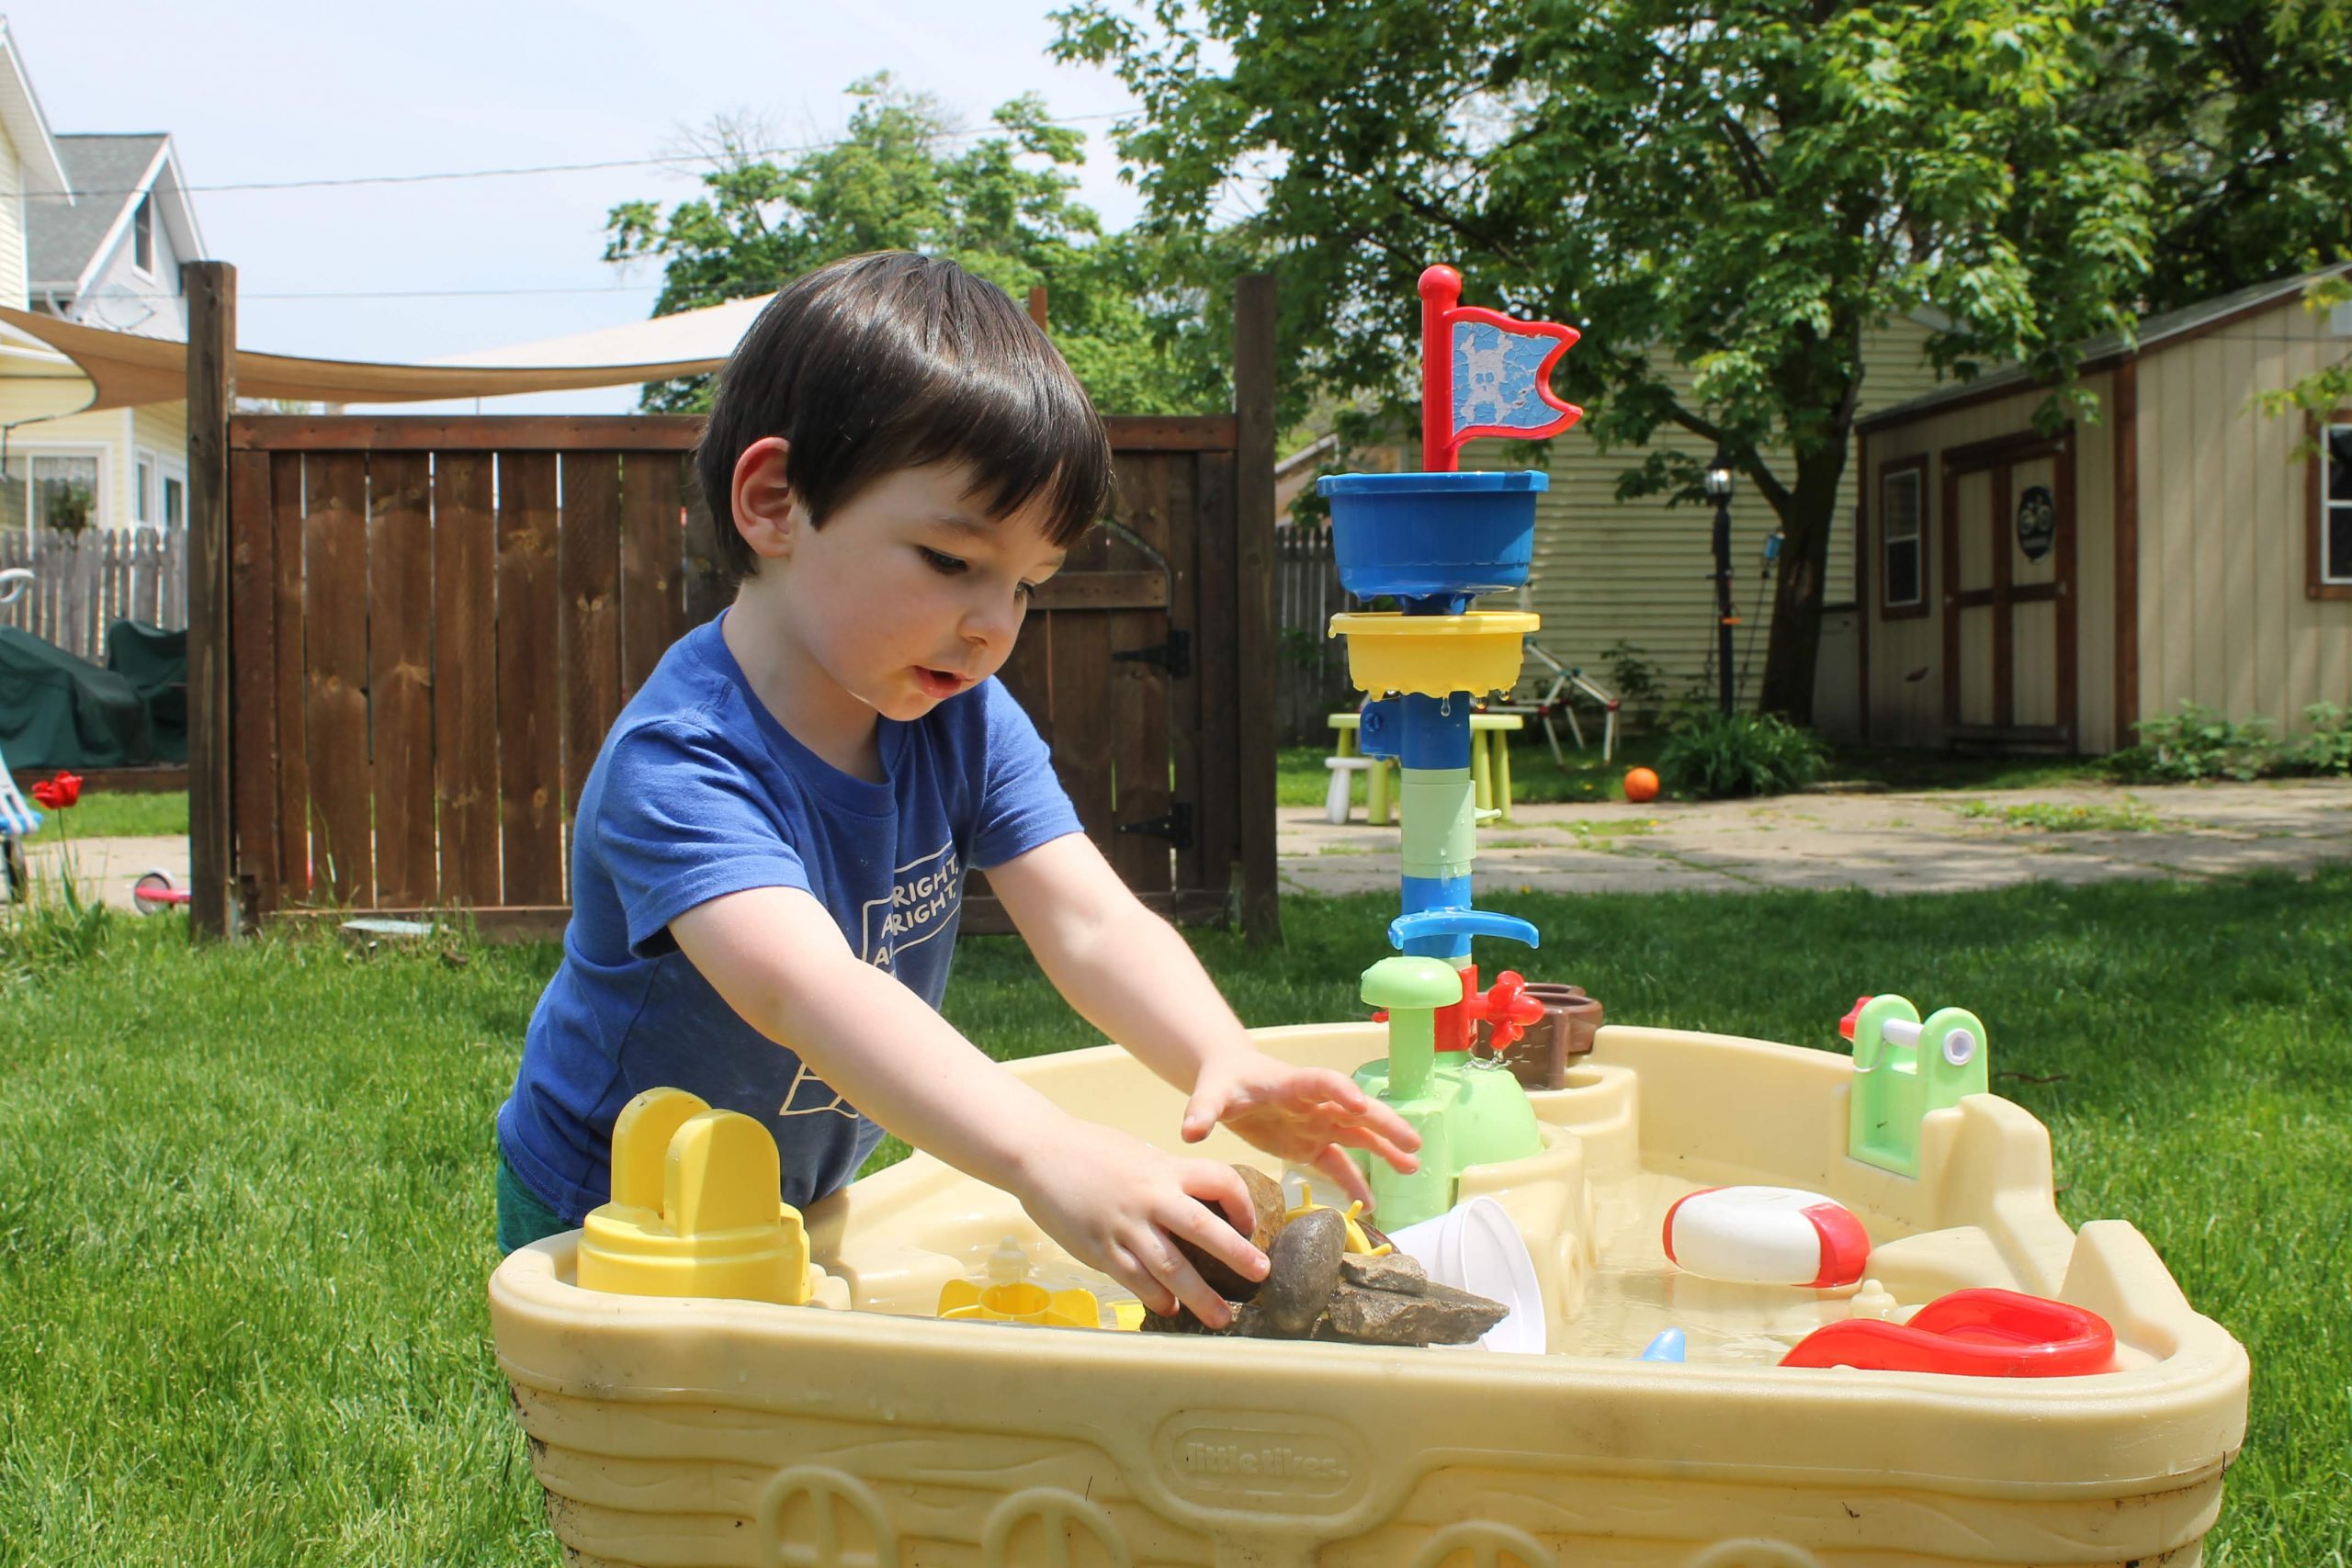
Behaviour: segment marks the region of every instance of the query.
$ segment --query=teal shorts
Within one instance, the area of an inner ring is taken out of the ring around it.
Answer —
[[[502,1256],[546,1237],[576,1228],[565,1224],[555,1212],[525,1186],[502,1149],[497,1154],[496,1188],[497,1244]]]

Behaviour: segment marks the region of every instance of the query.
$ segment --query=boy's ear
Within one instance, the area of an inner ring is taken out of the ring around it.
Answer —
[[[738,457],[732,474],[731,493],[733,521],[738,532],[760,559],[780,559],[789,557],[794,540],[807,515],[792,491],[786,476],[789,443],[782,437],[771,436],[751,443]]]

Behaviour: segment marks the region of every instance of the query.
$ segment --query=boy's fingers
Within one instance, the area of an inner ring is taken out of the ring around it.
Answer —
[[[1393,1107],[1379,1101],[1368,1101],[1367,1107],[1358,1119],[1358,1125],[1376,1134],[1396,1147],[1407,1151],[1417,1150],[1421,1145],[1421,1135]]]
[[[1338,1130],[1335,1138],[1337,1143],[1363,1150],[1402,1172],[1409,1174],[1419,1168],[1418,1157],[1410,1149],[1363,1127],[1348,1127]],[[1414,1147],[1419,1140],[1414,1139]]]
[[[1199,1142],[1205,1138],[1217,1123],[1223,1114],[1227,1098],[1221,1086],[1204,1086],[1197,1089],[1188,1102],[1181,1124],[1182,1136],[1185,1142]]]
[[[1188,1242],[1224,1263],[1243,1278],[1253,1280],[1264,1279],[1270,1266],[1267,1257],[1250,1243],[1249,1234],[1255,1224],[1255,1207],[1237,1175],[1232,1179],[1240,1203],[1226,1202],[1224,1217],[1197,1202],[1180,1203],[1171,1213],[1156,1217],[1170,1235]],[[1193,1196],[1205,1198],[1210,1194],[1195,1192]],[[1224,1168],[1226,1175],[1232,1176],[1231,1168]]]
[[[1110,1248],[1108,1258],[1113,1277],[1132,1292],[1147,1310],[1159,1316],[1172,1315],[1178,1304],[1177,1298],[1127,1249],[1114,1245]]]
[[[1223,1328],[1230,1321],[1231,1308],[1222,1296],[1208,1285],[1190,1261],[1165,1236],[1155,1236],[1144,1245],[1157,1260],[1154,1270],[1158,1282],[1211,1328]]]
[[[1331,1143],[1317,1153],[1313,1161],[1314,1168],[1335,1179],[1350,1199],[1363,1202],[1368,1212],[1374,1205],[1373,1195],[1363,1173],[1339,1145]]]
[[[1305,1069],[1294,1076],[1286,1085],[1291,1099],[1300,1103],[1334,1102],[1351,1114],[1361,1114],[1372,1101],[1353,1078],[1330,1069]]]
[[[1204,1211],[1197,1211],[1213,1234],[1207,1236],[1196,1235],[1188,1228],[1182,1234],[1221,1257],[1224,1250],[1215,1243],[1215,1233],[1238,1235],[1247,1248],[1246,1237],[1256,1226],[1256,1208],[1248,1188],[1233,1167],[1203,1160],[1190,1161],[1180,1184],[1190,1196],[1220,1207],[1231,1224],[1220,1225]],[[1230,1257],[1227,1260],[1239,1270],[1243,1265]],[[1242,1269],[1255,1277],[1254,1271]]]

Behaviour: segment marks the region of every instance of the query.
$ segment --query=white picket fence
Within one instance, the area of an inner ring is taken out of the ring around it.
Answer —
[[[0,623],[28,632],[66,651],[95,662],[105,662],[105,630],[117,620],[134,619],[176,630],[187,626],[187,530],[141,526],[127,529],[88,529],[71,535],[51,530],[0,530],[0,570],[28,567],[37,575],[29,586],[0,609]]]

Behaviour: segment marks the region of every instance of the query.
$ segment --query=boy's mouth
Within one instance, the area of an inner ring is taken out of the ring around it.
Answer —
[[[937,701],[953,695],[971,683],[966,677],[948,671],[924,667],[917,667],[915,671],[919,685],[928,698]]]

